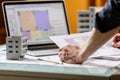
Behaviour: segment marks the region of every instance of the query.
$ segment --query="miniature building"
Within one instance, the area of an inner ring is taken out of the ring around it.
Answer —
[[[82,10],[78,12],[78,33],[83,32],[91,31],[93,27],[93,22],[96,12],[100,11],[102,8],[103,7],[97,7],[99,8],[95,7],[90,7],[89,10]]]
[[[24,57],[27,52],[27,38],[22,36],[13,36],[11,37],[6,37],[6,50],[7,54],[6,55],[7,59],[19,59]]]

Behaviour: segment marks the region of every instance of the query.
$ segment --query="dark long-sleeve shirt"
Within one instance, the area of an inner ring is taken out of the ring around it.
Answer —
[[[120,0],[108,0],[107,2],[101,11],[98,13],[96,15],[94,23],[95,28],[99,30],[99,31],[103,33],[115,28],[119,26],[120,24]]]

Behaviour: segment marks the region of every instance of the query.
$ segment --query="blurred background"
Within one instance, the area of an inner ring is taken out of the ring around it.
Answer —
[[[71,33],[75,33],[79,32],[77,31],[78,25],[77,26],[78,22],[78,11],[83,10],[88,10],[90,6],[99,7],[103,7],[107,0],[64,0],[66,8],[67,16],[68,18],[68,22],[70,27],[70,31]],[[0,18],[1,16],[0,21],[0,44],[4,44],[5,42],[6,34],[4,21],[3,17],[2,8],[2,2],[5,1],[52,1],[50,0],[0,0],[0,5],[1,3],[0,8]],[[54,0],[56,1],[58,0]]]

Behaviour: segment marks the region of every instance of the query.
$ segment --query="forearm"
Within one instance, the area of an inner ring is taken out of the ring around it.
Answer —
[[[120,28],[120,27],[118,27],[114,29],[105,33],[101,33],[101,32],[95,29],[92,31],[92,35],[90,37],[87,41],[80,54],[81,54],[82,58],[85,59],[86,59],[91,55],[97,50],[105,43],[115,34],[117,33],[117,32]]]

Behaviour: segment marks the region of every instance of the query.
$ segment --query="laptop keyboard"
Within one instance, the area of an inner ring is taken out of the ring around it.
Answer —
[[[39,45],[37,46],[28,46],[28,50],[34,51],[35,50],[41,50],[54,49],[58,49],[58,46],[56,45],[41,45],[43,46]]]

